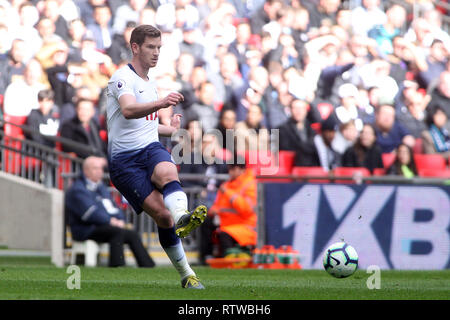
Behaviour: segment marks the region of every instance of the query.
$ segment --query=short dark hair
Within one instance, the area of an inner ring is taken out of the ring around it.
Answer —
[[[431,44],[430,47],[434,46],[436,44],[443,44],[443,41],[440,39],[434,39]]]
[[[161,31],[157,28],[151,25],[140,25],[133,30],[131,34],[130,41],[130,45],[131,47],[134,42],[140,46],[142,45],[147,37],[154,38],[162,37],[161,36]]]
[[[38,101],[40,102],[47,99],[48,100],[54,100],[54,94],[53,90],[47,89],[45,89],[38,92]]]
[[[232,158],[227,160],[226,165],[227,163],[228,168],[238,167],[244,169],[246,168],[246,160],[244,156],[240,154],[239,154],[235,151],[232,156]]]
[[[93,6],[93,8],[94,10],[99,9],[107,8],[110,9],[111,12],[111,10],[109,6],[105,3],[103,4],[101,4]]]

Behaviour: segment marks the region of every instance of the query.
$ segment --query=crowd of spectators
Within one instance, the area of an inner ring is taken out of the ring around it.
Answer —
[[[161,30],[163,43],[157,67],[151,70],[161,96],[172,90],[183,92],[185,100],[173,110],[161,110],[160,121],[167,122],[173,112],[183,113],[182,124],[185,128],[196,119],[204,133],[217,128],[224,136],[214,141],[222,148],[228,148],[225,136],[226,129],[236,129],[244,142],[237,146],[239,151],[271,145],[270,129],[280,129],[280,149],[296,151],[295,165],[323,166],[328,170],[336,166],[368,165],[371,169],[379,165],[378,153],[395,152],[401,143],[414,150],[417,139],[423,140],[423,152],[450,154],[450,35],[444,30],[443,16],[449,13],[426,0],[414,4],[415,8],[407,1],[403,5],[382,0],[257,0],[251,1],[213,0],[0,0],[0,91],[3,112],[14,116],[31,116],[30,123],[44,134],[59,135],[92,146],[101,157],[106,153],[105,122],[106,85],[113,72],[126,64],[131,57],[129,38],[134,27],[140,24],[153,24]],[[84,158],[89,156],[66,148]],[[367,159],[366,155],[375,155],[376,159]]]

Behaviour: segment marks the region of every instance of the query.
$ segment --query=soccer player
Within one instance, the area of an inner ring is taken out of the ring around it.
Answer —
[[[173,92],[163,98],[157,97],[156,82],[148,76],[149,69],[156,66],[161,46],[161,31],[150,25],[140,25],[132,31],[130,42],[133,57],[129,64],[117,70],[112,76],[108,84],[107,103],[108,159],[111,181],[128,201],[138,215],[144,211],[154,219],[158,227],[159,241],[180,275],[182,288],[205,289],[188,263],[180,239],[185,237],[203,222],[207,214],[206,206],[198,206],[191,214],[187,210],[188,206],[187,197],[181,187],[176,166],[172,161],[169,152],[160,144],[158,135],[169,136],[179,128],[181,115],[176,114],[172,117],[170,126],[159,124],[157,110],[174,106],[185,99],[181,93]]]

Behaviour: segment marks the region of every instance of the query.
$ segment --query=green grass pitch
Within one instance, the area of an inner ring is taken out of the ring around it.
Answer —
[[[177,272],[171,266],[162,266],[150,269],[127,268],[89,268],[81,267],[81,289],[67,290],[66,282],[70,274],[66,273],[66,268],[57,268],[51,265],[48,258],[0,257],[0,300],[19,299],[38,299],[42,300],[61,299],[92,299],[173,300],[250,300],[345,299],[432,299],[450,299],[450,270],[436,271],[381,271],[381,290],[369,290],[365,284],[370,275],[363,270],[359,270],[351,277],[344,279],[335,279],[322,270],[294,270],[214,269],[207,267],[193,267],[207,289],[195,291],[181,289]]]

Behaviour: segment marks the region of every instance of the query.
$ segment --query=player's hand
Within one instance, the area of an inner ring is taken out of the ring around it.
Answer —
[[[181,124],[181,119],[182,115],[180,114],[174,114],[171,119],[170,126],[173,127],[177,129],[179,129]]]
[[[183,101],[184,101],[184,97],[181,93],[177,92],[171,92],[170,94],[163,99],[163,107],[166,108],[172,106],[174,106]]]

